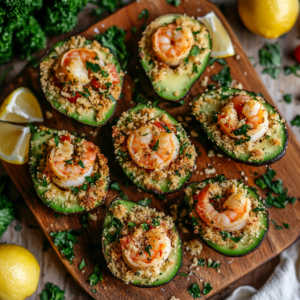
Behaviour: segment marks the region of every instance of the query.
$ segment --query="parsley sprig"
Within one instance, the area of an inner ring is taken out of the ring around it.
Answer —
[[[278,42],[274,43],[276,44],[266,44],[266,47],[259,50],[259,54],[260,62],[261,66],[265,67],[262,72],[264,74],[268,74],[274,79],[278,79],[279,77],[280,72],[280,68],[282,57],[280,51],[280,46]]]
[[[65,298],[65,291],[62,290],[57,286],[51,283],[47,283],[45,288],[40,295],[40,300],[64,300]]]

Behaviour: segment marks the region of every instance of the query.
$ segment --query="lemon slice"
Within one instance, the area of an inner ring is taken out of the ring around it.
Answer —
[[[0,120],[5,121],[18,123],[33,122],[43,122],[43,117],[41,109],[38,101],[34,94],[28,89],[23,87],[20,87],[14,91],[5,99],[0,108]]]
[[[212,38],[212,48],[211,57],[218,58],[222,58],[232,56],[235,54],[234,48],[231,40],[228,33],[220,20],[216,15],[214,12],[210,12],[203,17],[199,17],[196,19],[203,23],[207,28]]]
[[[28,127],[21,126],[8,123],[0,122],[0,159],[10,163],[17,164],[25,164],[28,160],[28,155],[30,136],[30,128]]]

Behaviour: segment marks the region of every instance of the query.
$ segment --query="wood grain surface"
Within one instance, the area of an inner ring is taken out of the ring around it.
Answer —
[[[277,230],[272,226],[263,244],[258,250],[244,258],[226,258],[205,247],[200,257],[221,261],[221,271],[219,275],[215,269],[201,269],[187,281],[185,277],[178,276],[170,283],[162,288],[143,289],[127,285],[112,276],[109,272],[104,262],[99,245],[101,241],[101,226],[106,207],[117,194],[111,190],[105,205],[98,208],[95,212],[98,217],[97,221],[89,221],[88,229],[83,229],[77,217],[67,217],[55,218],[53,211],[45,206],[37,196],[29,175],[28,165],[18,166],[4,163],[5,167],[30,208],[50,242],[49,232],[72,229],[77,230],[82,229],[81,234],[75,247],[75,259],[72,266],[68,261],[62,260],[68,271],[83,288],[87,292],[96,299],[154,299],[167,299],[174,295],[179,298],[183,299],[189,296],[187,289],[194,282],[198,282],[202,290],[202,282],[210,282],[214,289],[209,295],[210,297],[238,279],[252,271],[260,265],[274,257],[296,240],[300,232],[299,201],[293,206],[288,204],[286,210],[270,209],[270,217],[280,223],[285,222],[290,224],[290,230]],[[115,14],[101,22],[106,27],[116,25],[127,30],[126,43],[132,55],[123,89],[124,99],[119,101],[116,116],[134,105],[131,101],[134,78],[139,78],[139,87],[143,89],[146,95],[152,93],[151,86],[138,61],[137,54],[137,43],[141,34],[132,35],[129,30],[134,26],[140,28],[144,21],[138,21],[137,17],[143,8],[147,8],[150,13],[149,21],[164,13],[177,12],[197,16],[214,10],[222,21],[229,33],[235,46],[235,50],[241,56],[239,60],[233,57],[227,59],[233,79],[242,83],[245,89],[262,93],[268,102],[273,102],[224,17],[214,5],[206,1],[196,2],[200,10],[199,14],[195,12],[195,1],[184,2],[177,8],[171,7],[163,1],[145,1],[134,3],[120,10]],[[99,145],[102,152],[108,157],[112,180],[118,180],[121,187],[130,200],[137,201],[145,197],[151,197],[155,208],[164,210],[168,214],[170,205],[182,201],[183,191],[168,196],[164,202],[146,193],[138,193],[134,187],[126,188],[122,183],[123,173],[114,160],[111,138],[111,125],[109,124],[100,129],[84,126],[52,109],[42,93],[39,83],[37,70],[28,68],[2,92],[0,103],[14,89],[21,86],[25,86],[31,89],[40,99],[43,112],[51,111],[53,115],[51,119],[44,121],[46,126],[87,134],[87,138]],[[197,169],[190,181],[199,181],[207,178],[202,174],[208,163],[214,166],[218,174],[224,174],[229,178],[240,178],[242,170],[249,179],[247,183],[253,184],[254,172],[261,174],[267,171],[265,167],[256,168],[235,163],[224,157],[208,157],[205,148],[198,143],[196,139],[191,139],[203,154],[197,158]],[[299,145],[291,131],[287,153],[284,158],[272,166],[277,171],[278,177],[282,179],[290,195],[299,197],[299,190],[297,186],[300,170]],[[175,117],[189,117],[189,100],[204,89],[197,83],[191,91],[184,106],[177,108],[172,108],[167,102],[160,105]],[[88,278],[96,263],[100,264],[104,277],[104,282],[93,287],[98,293],[92,293]],[[185,252],[183,272],[188,273],[192,258],[189,254]],[[100,23],[81,34],[90,38],[95,34],[95,28],[101,29]],[[208,67],[204,75],[210,76],[220,71],[220,67],[216,65],[213,69]],[[83,257],[86,262],[85,273],[77,268]],[[181,234],[183,241],[197,237],[192,234]],[[55,251],[61,257],[58,251],[54,246]],[[189,130],[194,126],[190,123]],[[97,136],[92,135],[96,130]]]

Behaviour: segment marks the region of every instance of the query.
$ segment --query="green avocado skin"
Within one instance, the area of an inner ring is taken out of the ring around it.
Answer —
[[[100,127],[104,126],[113,116],[116,109],[117,104],[117,100],[112,100],[113,104],[105,114],[103,119],[99,122],[96,121],[96,113],[94,112],[88,114],[84,114],[80,115],[75,111],[72,113],[68,113],[65,106],[62,106],[58,101],[58,96],[51,97],[51,95],[47,92],[45,96],[52,106],[54,108],[65,115],[74,119],[81,123],[91,126],[95,126]],[[101,50],[99,50],[101,54],[104,61],[111,63],[116,67],[119,77],[122,80],[119,84],[122,88],[124,79],[121,75],[121,67],[119,63],[115,57],[109,58],[107,57],[107,53],[105,53]],[[41,62],[46,61],[52,58],[57,58],[57,53],[54,48],[59,48],[63,46],[64,43],[69,40],[64,40],[54,45],[47,53],[42,59]],[[87,45],[93,42],[90,40],[86,40]]]
[[[142,282],[138,280],[133,281],[131,284],[136,286],[149,288],[152,287],[156,287],[161,286],[168,283],[173,279],[174,279],[179,272],[182,264],[182,260],[183,256],[182,251],[182,245],[181,240],[179,234],[174,226],[173,230],[177,233],[178,237],[178,242],[177,247],[170,255],[170,259],[173,259],[175,262],[171,269],[167,272],[160,273],[161,274],[156,282],[148,284],[142,284]],[[135,206],[140,204],[133,202],[124,200],[120,198],[115,198],[112,202],[108,208],[105,216],[103,221],[102,230],[102,251],[107,263],[109,263],[110,259],[106,250],[106,246],[111,243],[105,238],[105,232],[110,226],[113,216],[114,216],[110,209],[114,207],[117,203],[124,205],[127,209],[129,211]]]
[[[288,142],[288,132],[286,128],[285,123],[280,123],[276,132],[269,139],[278,138],[281,142],[280,146],[272,144],[272,143],[265,139],[259,146],[259,149],[264,149],[264,155],[263,160],[257,161],[249,161],[250,153],[246,153],[239,157],[238,157],[233,153],[229,151],[220,145],[217,144],[213,137],[212,133],[208,132],[205,124],[198,120],[197,120],[200,124],[202,130],[206,133],[208,137],[214,144],[217,148],[228,156],[233,160],[240,163],[249,165],[256,166],[268,165],[274,163],[279,160],[285,155]],[[206,113],[208,117],[212,117],[212,115],[219,111],[228,101],[228,97],[232,95],[237,92],[245,91],[247,95],[252,96],[255,100],[258,95],[252,92],[231,88],[223,87],[216,90],[211,90],[205,93],[197,95],[192,101],[191,109],[193,113],[193,107],[196,101],[201,97],[221,95],[220,103],[206,103],[205,107],[200,111]],[[278,111],[271,105],[267,102],[262,103],[264,107],[269,114],[273,114]],[[279,115],[279,120],[283,119]]]
[[[259,248],[263,241],[266,236],[267,232],[269,228],[269,215],[267,210],[264,211],[266,212],[261,218],[260,216],[259,220],[264,226],[266,228],[261,230],[258,237],[252,238],[254,242],[250,244],[238,242],[238,246],[236,249],[232,249],[232,247],[227,245],[223,246],[215,244],[210,241],[203,239],[200,231],[198,234],[201,240],[209,247],[219,253],[229,257],[241,257],[249,254]],[[192,189],[192,197],[189,197],[185,192],[184,197],[184,201],[187,207],[189,216],[192,209],[190,202],[195,193],[198,182],[193,182],[188,185],[187,189],[190,188]],[[256,199],[259,199],[259,196],[252,190],[248,187],[244,185],[243,187],[247,190],[248,194],[247,195],[252,197]],[[208,178],[208,179],[201,181],[206,183],[206,184],[219,181],[217,178]],[[260,204],[264,206],[263,201],[259,200]]]
[[[163,80],[159,82],[154,82],[152,78],[147,75],[154,89],[158,96],[162,98],[167,101],[176,102],[185,97],[204,71],[207,65],[210,56],[210,52],[201,59],[195,76],[193,78],[188,74],[192,73],[193,63],[189,62],[191,66],[188,73],[183,72],[181,75],[176,74],[167,80]],[[139,51],[141,59],[140,60],[142,66],[146,74],[148,74],[152,70],[154,66],[151,62],[151,59],[147,60],[151,55],[144,49],[140,47]],[[157,19],[153,21],[161,26],[172,23],[178,18],[183,15],[177,14],[167,14],[157,18]],[[205,37],[208,41],[208,47],[206,48],[211,50],[212,46],[211,38],[208,32]],[[203,24],[196,20],[191,18],[192,22],[199,25],[204,26]]]
[[[182,177],[179,181],[180,186],[175,190],[170,189],[167,183],[164,183],[161,187],[161,191],[149,189],[145,186],[140,183],[141,182],[136,182],[132,176],[130,171],[122,165],[124,161],[124,156],[126,154],[122,152],[117,155],[117,161],[127,177],[133,182],[136,187],[144,191],[149,193],[162,194],[168,194],[176,192],[182,188],[186,185],[192,175],[193,171],[194,170],[190,170],[190,171],[187,175]],[[156,110],[155,118],[156,117],[162,114],[166,114],[168,117],[170,121],[170,123],[174,125],[179,124],[178,121],[161,108],[155,106],[154,107]],[[139,104],[138,105],[128,111],[129,113],[133,112],[134,113],[138,113],[140,109],[146,108],[150,108],[150,105]],[[184,137],[188,136],[184,130],[179,133],[180,136]]]
[[[47,130],[40,131],[34,133],[31,138],[31,143],[34,143],[34,147],[30,149],[29,157],[30,159],[30,169],[31,177],[33,181],[35,188],[39,197],[43,202],[46,205],[55,211],[55,212],[68,215],[79,214],[87,212],[86,208],[84,208],[77,203],[79,202],[76,201],[68,207],[62,205],[67,201],[64,196],[56,197],[55,202],[51,201],[49,202],[44,196],[45,192],[51,189],[47,186],[44,186],[38,181],[37,176],[37,167],[39,159],[44,155],[42,148],[43,143],[54,137],[52,136],[58,131],[54,129],[49,129]],[[105,190],[108,191],[109,181],[109,176],[105,180],[107,181]],[[93,209],[104,203],[104,199],[97,203]]]

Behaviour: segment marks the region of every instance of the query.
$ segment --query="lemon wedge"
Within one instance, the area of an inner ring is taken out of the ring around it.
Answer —
[[[235,53],[233,45],[228,33],[220,20],[216,15],[214,12],[210,12],[203,17],[199,17],[196,19],[203,23],[207,28],[212,38],[212,48],[211,57],[218,58],[222,58],[231,56],[235,55]]]
[[[0,108],[0,120],[3,121],[19,123],[32,122],[43,122],[43,117],[41,109],[38,101],[34,94],[27,88],[21,87],[14,91],[5,99]]]
[[[28,160],[28,156],[30,137],[30,128],[28,127],[21,126],[8,123],[0,122],[0,159],[10,163],[17,164],[25,164]]]

